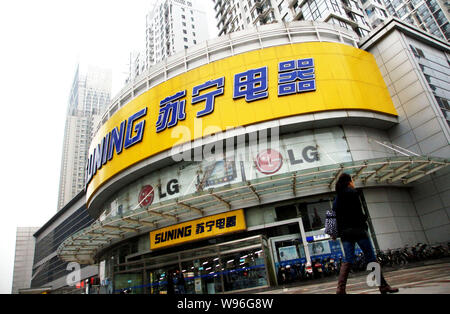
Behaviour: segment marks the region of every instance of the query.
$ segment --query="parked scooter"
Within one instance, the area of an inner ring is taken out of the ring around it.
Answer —
[[[437,246],[432,246],[430,249],[431,252],[430,253],[431,258],[436,259],[442,258],[447,256],[447,252],[446,251],[442,245],[435,245]]]
[[[312,265],[309,262],[305,264],[305,268],[304,277],[306,280],[314,279],[314,273]]]
[[[313,264],[312,262],[314,277],[316,279],[321,278],[323,277],[323,273],[322,264],[320,261],[321,260],[313,260]]]
[[[280,266],[279,266],[277,275],[278,285],[282,285],[287,283],[286,269],[284,267]]]
[[[338,275],[339,270],[338,269],[336,260],[334,258],[330,258],[329,261],[329,271],[330,275]]]
[[[327,258],[323,261],[323,272],[325,277],[327,277],[332,275],[335,273],[335,269],[334,260],[335,259]]]
[[[399,265],[404,265],[408,263],[407,259],[406,258],[401,252],[400,250],[394,250],[392,254],[392,259],[394,264]]]

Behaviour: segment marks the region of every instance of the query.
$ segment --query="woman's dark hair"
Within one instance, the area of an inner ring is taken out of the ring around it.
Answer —
[[[352,178],[349,174],[345,173],[343,173],[339,178],[336,184],[336,191],[338,194],[343,192],[349,185],[349,184],[352,180]]]

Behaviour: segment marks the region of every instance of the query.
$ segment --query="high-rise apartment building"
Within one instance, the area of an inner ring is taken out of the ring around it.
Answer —
[[[207,17],[202,5],[203,0],[157,0],[151,12],[147,15],[146,38],[146,68],[152,65],[160,62],[172,55],[208,39]]]
[[[450,40],[450,32],[449,13],[450,5],[448,0],[384,0],[388,14],[398,18],[423,30],[430,33],[435,36],[446,40]]]
[[[367,17],[367,21],[368,21],[372,29],[376,28],[379,25],[389,17],[385,6],[382,0],[360,0],[362,5],[362,7],[365,12]]]
[[[298,20],[311,20],[332,23],[354,31],[361,37],[367,36],[370,30],[376,27],[390,16],[396,17],[442,39],[450,40],[449,7],[449,0],[213,0],[219,31],[219,36],[254,26],[278,22],[288,22]]]
[[[128,65],[128,76],[126,79],[125,84],[127,84],[143,73],[146,69],[147,68],[146,63],[146,55],[145,51],[134,51],[130,53],[130,57]]]
[[[12,290],[12,294],[16,294],[19,293],[19,289],[26,289],[30,288],[32,275],[32,270],[35,246],[35,239],[33,235],[40,228],[34,227],[18,227],[16,233],[16,245],[14,265],[13,275]]]
[[[58,206],[58,210],[60,209],[84,189],[85,177],[85,170],[88,152],[95,126],[100,122],[103,113],[110,101],[111,96],[112,76],[111,70],[106,70],[89,66],[86,70],[82,70],[78,66],[76,72],[71,91],[66,121],[61,167]]]
[[[216,18],[218,22],[219,36],[251,27],[261,25],[279,22],[287,22],[299,20],[303,20],[327,22],[355,31],[361,37],[366,36],[371,29],[369,24],[360,4],[357,0],[249,0],[213,0],[216,13]]]

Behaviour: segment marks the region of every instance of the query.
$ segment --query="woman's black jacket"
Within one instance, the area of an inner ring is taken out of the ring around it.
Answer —
[[[334,208],[336,213],[336,217],[337,225],[339,236],[343,236],[347,233],[353,233],[349,230],[357,231],[362,230],[368,231],[367,222],[367,217],[363,212],[361,203],[359,197],[358,192],[354,189],[348,187],[337,195],[334,204]]]

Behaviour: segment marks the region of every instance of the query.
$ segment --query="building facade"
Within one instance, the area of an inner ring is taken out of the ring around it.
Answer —
[[[128,72],[128,76],[126,79],[125,84],[129,84],[131,83],[138,77],[147,70],[147,66],[146,63],[147,59],[145,51],[134,51],[130,53],[130,55]]]
[[[449,158],[450,154],[449,110],[450,88],[448,81],[450,77],[448,44],[445,40],[441,41],[406,24],[402,24],[395,20],[391,20],[385,27],[378,32],[374,32],[370,38],[360,43],[361,48],[373,54],[382,73],[391,95],[396,109],[399,113],[399,123],[388,131],[388,135],[392,144],[405,149],[417,155]],[[388,212],[375,218],[383,234],[378,238],[391,238],[393,234],[398,242],[391,243],[389,247],[397,247],[402,243],[407,242],[419,229],[423,229],[423,240],[429,243],[446,242],[449,237],[449,183],[450,175],[447,169],[436,173],[431,176],[422,177],[410,190],[410,199],[416,210],[420,225],[415,222],[401,211],[396,213],[395,207],[391,206],[392,217]],[[374,196],[373,200],[379,207],[384,202]],[[387,34],[382,34],[384,30]]]
[[[81,192],[53,216],[47,223],[34,233],[35,242],[34,261],[32,265],[32,276],[30,289],[22,291],[22,293],[41,293],[45,291],[47,293],[58,293],[62,294],[69,293],[86,293],[86,287],[91,286],[98,281],[98,265],[93,265],[71,264],[60,259],[56,253],[59,246],[62,242],[77,232],[91,225],[94,222],[87,212],[84,198],[85,194]]]
[[[231,1],[223,0],[213,0],[215,5],[214,8],[216,12],[217,26],[219,30],[219,36],[252,27],[273,23],[297,21],[318,21],[331,23],[356,32],[360,38],[367,35],[371,29],[363,10],[359,2],[352,0],[311,0],[307,1],[297,0],[266,0],[262,1],[252,0],[235,0]]]
[[[389,15],[396,17],[429,33],[439,38],[449,41],[450,37],[449,10],[449,5],[448,1],[438,0],[384,0],[385,5]]]
[[[369,23],[372,29],[374,29],[385,20],[388,18],[388,14],[386,8],[384,4],[381,0],[361,0],[362,7],[366,14]]]
[[[303,265],[327,257],[340,258],[344,253],[339,239],[334,241],[324,234],[324,217],[334,198],[334,185],[341,172],[349,173],[355,180],[365,212],[369,218],[370,235],[376,250],[386,250],[418,243],[447,243],[450,239],[449,201],[450,173],[450,141],[447,114],[449,62],[449,47],[447,43],[395,19],[389,19],[361,42],[355,32],[327,23],[305,21],[259,26],[201,44],[168,58],[165,64],[156,65],[112,102],[91,145],[86,184],[85,207],[95,222],[62,242],[56,253],[64,261],[99,266],[99,276],[109,292],[118,293],[127,288],[134,293],[167,293],[167,283],[178,271],[184,274],[186,292],[196,294],[230,292],[278,285],[277,272],[283,266]]]
[[[208,39],[208,31],[206,14],[202,6],[202,1],[196,0],[158,0],[155,4],[151,13],[147,14],[146,33],[146,66],[147,68],[166,59],[168,57],[174,54],[204,41]]]
[[[101,117],[110,101],[111,96],[112,76],[111,71],[93,67],[82,69],[78,66],[73,83],[70,95],[65,127],[60,179],[58,202],[58,209],[60,209],[84,189],[86,159],[92,136],[95,131],[94,127],[101,121]]]
[[[281,22],[287,22],[299,20],[307,20],[328,22],[355,31],[361,38],[366,36],[370,30],[374,29],[382,22],[390,17],[395,17],[405,22],[415,26],[435,36],[448,41],[450,33],[448,3],[442,0],[433,0],[429,1],[419,0],[362,0],[358,1],[348,0],[311,0],[307,1],[297,0],[266,0],[262,1],[244,0],[214,0],[217,17],[219,36],[258,25]]]
[[[12,287],[12,294],[18,294],[20,289],[25,289],[30,288],[31,282],[32,271],[35,243],[33,235],[38,229],[37,227],[18,227],[16,233],[16,244],[14,264]]]

